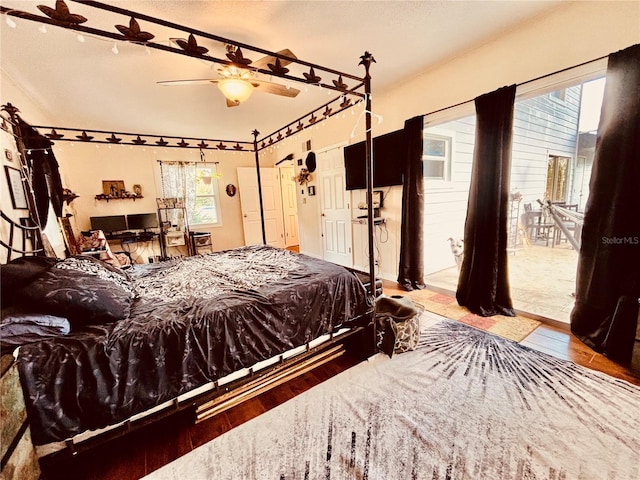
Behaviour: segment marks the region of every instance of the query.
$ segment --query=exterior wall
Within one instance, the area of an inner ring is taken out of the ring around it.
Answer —
[[[538,208],[537,199],[543,200],[547,181],[547,168],[549,155],[571,157],[569,169],[571,173],[577,147],[581,92],[581,85],[567,88],[565,101],[554,99],[550,93],[516,102],[514,112],[514,128],[510,185],[510,192],[520,192],[523,196],[522,202],[513,204],[513,232],[517,226],[516,218],[522,215],[525,203],[531,203],[534,209]],[[425,134],[431,133],[452,137],[452,170],[450,182],[425,181],[425,205],[425,273],[429,274],[454,266],[455,262],[447,238],[463,238],[475,139],[475,117],[471,115],[461,119],[426,128]],[[570,177],[567,181],[568,203],[573,203]]]
[[[448,238],[463,238],[471,174],[475,136],[475,116],[472,115],[429,128],[425,131],[452,137],[451,182],[425,181],[424,196],[424,248],[425,274],[432,273],[455,265]]]
[[[578,135],[578,125],[582,86],[578,85],[566,89],[565,101],[558,100],[547,94],[516,102],[514,114],[514,123],[511,178],[511,192],[519,191],[523,196],[522,204],[530,203],[537,209],[537,199],[543,200],[546,188],[548,159],[550,155],[572,158],[569,169],[571,173],[575,159]],[[567,203],[572,203],[571,192],[571,175],[567,180]]]

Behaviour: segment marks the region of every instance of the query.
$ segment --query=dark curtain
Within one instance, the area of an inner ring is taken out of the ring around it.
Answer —
[[[640,292],[640,44],[609,55],[606,83],[590,184],[590,194],[586,205],[577,275],[576,301],[571,316],[571,330],[587,345],[617,361],[626,362],[630,360],[635,336]]]
[[[401,241],[400,248],[398,284],[405,290],[424,289],[423,236],[423,213],[424,209],[423,186],[423,165],[422,161],[423,149],[423,116],[418,116],[405,121],[404,129],[405,158],[402,206]]]
[[[464,235],[464,254],[456,296],[459,304],[468,308],[471,312],[484,316],[500,315],[514,316],[509,288],[507,258],[507,223],[513,114],[516,86],[512,85],[476,98],[476,131],[472,173]]]
[[[59,167],[52,149],[52,143],[48,138],[40,134],[32,127],[20,118],[18,122],[24,146],[27,151],[27,161],[29,165],[36,209],[42,230],[46,227],[50,201],[57,217],[61,217],[63,208],[63,188],[59,172]]]

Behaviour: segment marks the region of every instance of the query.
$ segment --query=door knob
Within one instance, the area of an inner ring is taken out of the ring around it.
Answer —
[[[243,217],[246,218],[249,216],[246,214],[244,214]]]

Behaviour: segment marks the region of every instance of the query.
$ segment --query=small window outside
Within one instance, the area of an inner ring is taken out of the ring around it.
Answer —
[[[566,88],[562,88],[562,89],[557,90],[550,93],[551,98],[561,102],[565,102],[566,100]]]
[[[436,135],[425,132],[424,136],[423,157],[423,170],[425,180],[431,180],[450,181],[451,177],[451,145],[452,141],[451,137]]]

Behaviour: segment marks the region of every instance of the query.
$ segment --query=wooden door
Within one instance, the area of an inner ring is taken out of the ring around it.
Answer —
[[[248,167],[239,167],[237,171],[245,240],[246,245],[263,244],[260,211],[259,194],[256,169]],[[282,210],[279,178],[277,168],[261,168],[262,195],[266,238],[266,244],[278,247],[284,247],[284,233],[282,217]]]

